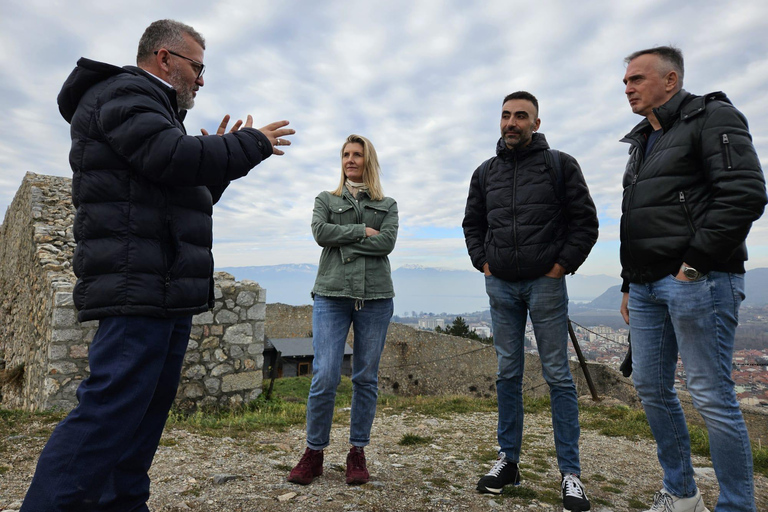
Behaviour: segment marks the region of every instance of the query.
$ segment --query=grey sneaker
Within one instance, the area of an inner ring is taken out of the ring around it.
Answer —
[[[477,490],[482,493],[500,494],[505,486],[510,484],[519,485],[520,477],[517,463],[506,457],[505,452],[499,452],[498,458],[489,472],[480,479],[477,485]]]
[[[647,512],[710,512],[704,505],[702,498],[697,488],[695,496],[688,498],[683,498],[677,497],[669,493],[665,488],[655,493],[653,505]]]
[[[561,486],[564,512],[582,512],[589,511],[591,506],[586,494],[584,486],[577,475],[571,474],[566,474],[562,476]]]

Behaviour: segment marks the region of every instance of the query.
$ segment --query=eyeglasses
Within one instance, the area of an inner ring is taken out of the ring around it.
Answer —
[[[203,63],[199,62],[180,54],[167,49],[166,50],[168,53],[186,60],[189,61],[199,68],[198,73],[196,79],[198,79],[202,77],[205,71],[205,66]],[[155,56],[160,52],[159,51],[154,51]]]

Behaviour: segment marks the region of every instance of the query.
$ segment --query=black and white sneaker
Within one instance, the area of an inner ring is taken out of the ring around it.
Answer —
[[[590,510],[590,503],[586,495],[584,487],[578,476],[571,474],[563,475],[561,484],[564,512],[584,512]]]
[[[494,465],[489,472],[480,479],[477,485],[477,490],[482,493],[501,494],[503,487],[510,484],[519,485],[520,477],[517,463],[506,457],[505,452],[499,452],[498,458]]]

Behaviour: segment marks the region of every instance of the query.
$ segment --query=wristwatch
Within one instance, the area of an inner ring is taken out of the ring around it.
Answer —
[[[704,275],[696,269],[692,267],[686,266],[684,262],[681,266],[681,269],[686,278],[690,280],[697,280]]]

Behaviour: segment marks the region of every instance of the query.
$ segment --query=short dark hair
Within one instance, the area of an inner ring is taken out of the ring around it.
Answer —
[[[184,51],[186,44],[184,37],[185,34],[190,36],[205,50],[205,41],[202,35],[190,26],[174,20],[165,19],[155,21],[148,26],[140,39],[137,54],[137,65],[152,58],[155,51],[164,48],[177,52]]]
[[[659,46],[647,49],[637,51],[631,54],[624,59],[625,64],[629,64],[633,60],[638,57],[643,55],[650,54],[657,56],[677,73],[681,84],[684,77],[684,60],[682,51],[678,48],[669,44],[668,46]]]
[[[538,101],[536,97],[530,93],[526,91],[517,91],[507,95],[502,102],[502,106],[508,101],[518,99],[526,100],[532,103],[536,110],[536,116],[538,119],[539,110],[539,106]]]

